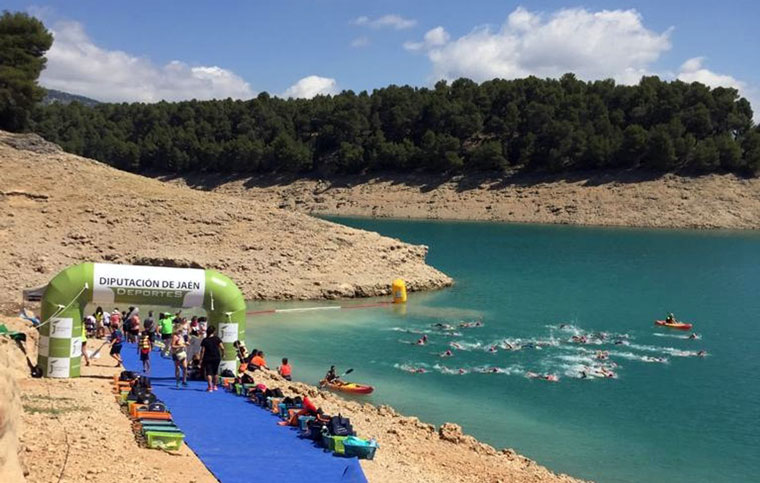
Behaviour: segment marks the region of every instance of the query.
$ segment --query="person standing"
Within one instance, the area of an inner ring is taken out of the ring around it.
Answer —
[[[144,319],[143,324],[144,329],[150,336],[152,342],[153,342],[156,329],[155,322],[153,316],[153,311],[149,311],[148,316]]]
[[[162,354],[167,357],[170,352],[173,328],[172,319],[168,313],[162,313],[159,318],[160,330],[162,340],[164,347]]]
[[[141,360],[143,364],[143,372],[149,375],[150,373],[150,354],[152,347],[152,340],[150,332],[146,329],[142,334],[139,339],[138,348],[138,353]]]
[[[175,373],[176,387],[179,388],[180,384],[180,371],[182,374],[181,384],[187,387],[187,360],[186,343],[182,333],[181,327],[178,324],[171,339],[171,353],[175,368]]]
[[[87,353],[87,332],[84,322],[82,325],[82,331],[81,340],[82,338],[81,346],[81,350],[82,356],[86,362],[86,366],[90,366],[90,362],[89,357]]]
[[[123,338],[123,334],[121,330],[117,327],[111,334],[111,345],[110,354],[117,362],[116,367],[119,367],[123,365],[123,362],[120,353],[122,348]]]
[[[224,354],[224,346],[222,340],[215,335],[215,326],[209,326],[207,330],[207,337],[201,342],[201,352],[200,356],[203,369],[208,385],[207,392],[217,391],[219,365]]]

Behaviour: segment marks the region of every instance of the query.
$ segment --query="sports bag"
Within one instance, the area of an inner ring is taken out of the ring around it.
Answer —
[[[352,436],[356,434],[353,429],[349,419],[343,417],[339,414],[338,416],[333,416],[330,420],[328,426],[328,430],[331,435],[338,436]]]

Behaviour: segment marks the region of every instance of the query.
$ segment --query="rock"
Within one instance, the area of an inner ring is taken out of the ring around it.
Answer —
[[[454,443],[458,443],[462,440],[463,436],[462,428],[458,425],[453,423],[444,423],[439,429],[439,437],[444,440],[450,442]]]

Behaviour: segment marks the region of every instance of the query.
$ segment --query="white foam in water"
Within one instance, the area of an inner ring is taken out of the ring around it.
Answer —
[[[482,347],[482,343],[480,341],[472,342],[468,342],[459,340],[457,341],[453,341],[449,343],[449,346],[455,349],[459,350],[470,351],[478,349]]]
[[[421,363],[405,363],[401,364],[395,363],[393,366],[394,368],[402,370],[406,372],[414,373],[418,373],[427,372],[430,366],[427,364],[419,362]]]
[[[453,375],[464,375],[469,373],[471,371],[467,368],[450,368],[446,366],[438,364],[434,364],[433,368],[442,374]]]
[[[652,363],[669,363],[668,359],[663,357],[659,357],[645,356],[628,352],[609,351],[609,355],[612,357],[618,357],[630,360]]]
[[[691,339],[692,340],[700,340],[702,339],[701,335],[696,335],[696,337],[692,338],[688,335],[671,334],[657,333],[653,333],[654,336],[661,337],[675,338],[678,339],[687,340]]]
[[[489,366],[480,366],[472,368],[472,371],[475,372],[485,374],[494,374],[517,375],[521,374],[525,371],[519,366],[499,367],[493,366]]]

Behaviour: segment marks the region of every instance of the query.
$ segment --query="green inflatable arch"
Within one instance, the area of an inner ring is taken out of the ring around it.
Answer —
[[[225,346],[224,359],[220,365],[220,371],[228,368],[235,371],[237,367],[236,352],[232,344],[237,340],[244,340],[246,304],[240,290],[229,277],[212,270],[106,264],[102,263],[82,263],[63,270],[50,281],[43,295],[41,312],[42,320],[47,321],[40,329],[38,361],[46,377],[62,378],[79,377],[84,311],[88,303],[103,305],[109,310],[117,307],[124,309],[131,305],[155,305],[179,308],[202,307],[206,310],[210,325],[215,327]]]

